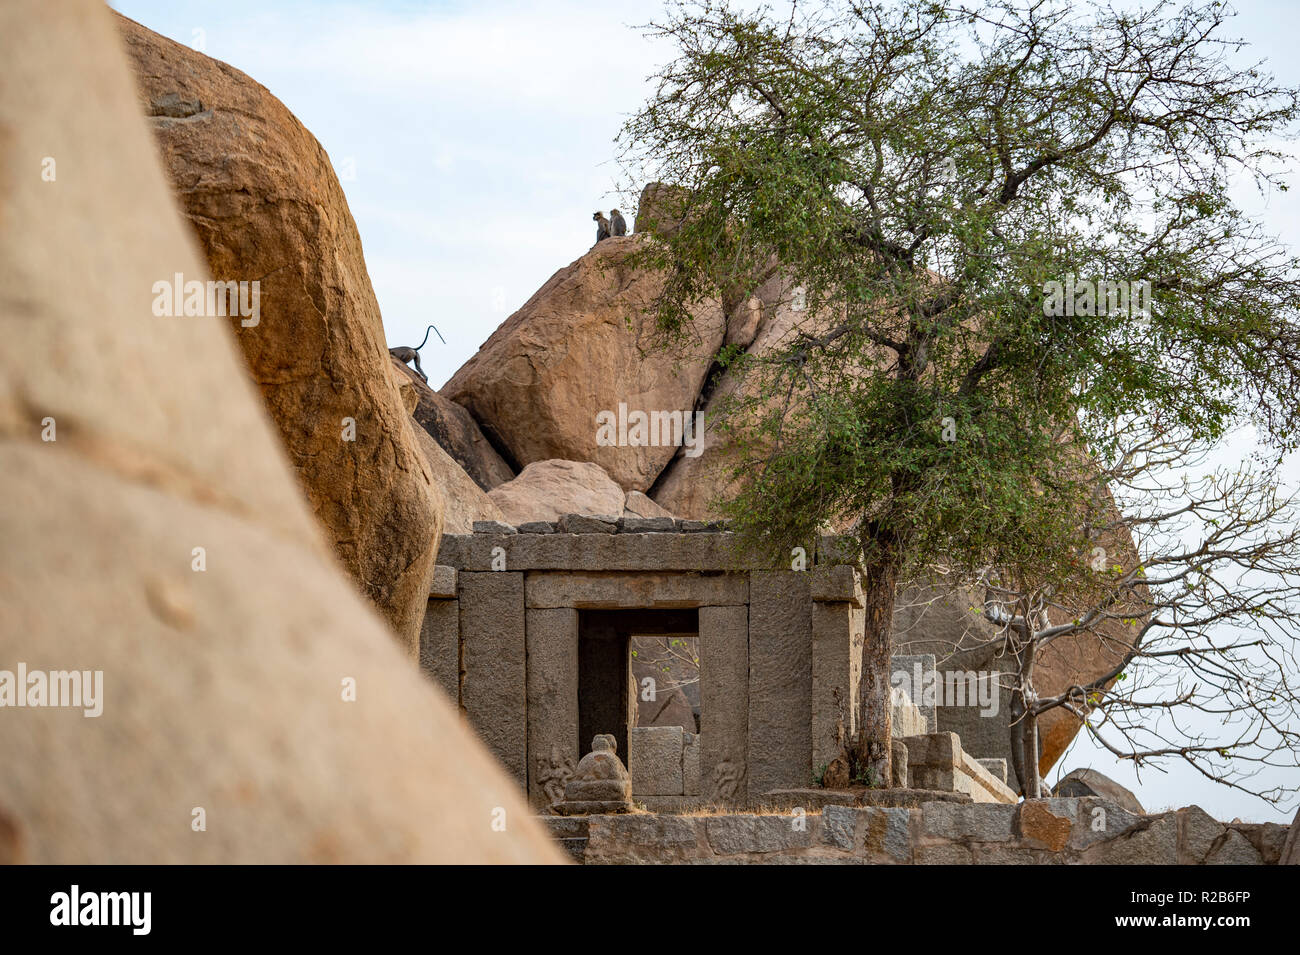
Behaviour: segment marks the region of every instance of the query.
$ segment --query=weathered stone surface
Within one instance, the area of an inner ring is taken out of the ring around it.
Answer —
[[[994,802],[1013,803],[1017,801],[1018,794],[996,778],[977,760],[968,753],[963,752],[960,768],[961,774],[958,778],[958,788],[964,791],[968,791],[976,802]]]
[[[750,798],[756,798],[773,789],[795,787],[811,779],[813,772],[811,742],[808,731],[812,707],[812,605],[807,574],[779,571],[754,571],[750,579],[749,656],[749,686],[762,688],[762,692],[749,694],[749,727],[748,774]]]
[[[842,565],[816,566],[809,571],[810,585],[810,596],[814,601],[847,602],[856,607],[861,607],[863,595],[859,577],[854,568]]]
[[[964,752],[957,734],[944,732],[903,738],[909,752],[909,772],[913,785],[920,788],[962,792],[970,795],[975,802],[1015,803],[1016,794],[996,779],[970,755]]]
[[[1225,831],[1225,827],[1198,806],[1189,806],[1177,811],[1176,816],[1178,821],[1180,861],[1187,864],[1198,864],[1204,862],[1211,849],[1219,842]]]
[[[928,732],[927,721],[903,689],[896,686],[891,688],[890,704],[891,708],[891,730],[894,737],[899,738],[924,735]]]
[[[595,816],[589,820],[588,843],[585,860],[589,864],[617,864],[662,863],[691,860],[698,856],[704,821],[703,817],[695,817],[649,814]]]
[[[748,791],[747,777],[749,702],[749,654],[748,607],[741,606],[703,607],[699,609],[701,718],[700,756],[701,794],[714,804],[733,805],[745,799]]]
[[[1082,861],[1095,864],[1124,865],[1177,865],[1178,821],[1175,813],[1167,813],[1159,816],[1145,818],[1145,825],[1140,824],[1115,838],[1094,844],[1082,857]]]
[[[625,516],[618,521],[618,533],[673,533],[676,529],[676,521],[670,517],[658,517],[646,518]]]
[[[1068,805],[1075,805],[1074,825],[1069,844],[1071,849],[1085,849],[1099,842],[1107,841],[1144,824],[1145,817],[1132,814],[1115,803],[1096,797],[1066,798],[1045,800],[1057,815],[1068,815]]]
[[[444,502],[444,533],[470,533],[476,522],[501,520],[503,515],[492,501],[436,441],[417,425],[413,430],[416,443],[438,487],[442,490]]]
[[[907,789],[911,786],[910,778],[908,751],[906,746],[900,739],[892,739],[891,744],[891,771],[892,777],[891,786],[898,789]]]
[[[530,761],[528,784],[530,801],[537,807],[550,807],[564,799],[565,787],[578,764],[578,612],[573,609],[528,609],[526,613],[527,681],[527,747]]]
[[[556,532],[555,524],[551,522],[537,521],[528,521],[517,526],[517,533],[524,534],[550,534]]]
[[[1278,864],[1284,848],[1289,826],[1283,824],[1271,823],[1231,823],[1229,828],[1239,832],[1249,841],[1259,854],[1262,864],[1269,865]]]
[[[990,844],[980,844],[972,847],[971,860],[973,865],[1035,865],[1052,864],[1062,861],[1060,857],[1048,850],[1027,847]]]
[[[1141,814],[1145,812],[1137,798],[1130,790],[1101,773],[1086,767],[1071,772],[1059,780],[1053,790],[1056,796],[1071,797],[1095,796],[1105,798],[1121,806],[1131,813]]]
[[[442,389],[443,395],[466,406],[484,430],[522,466],[550,459],[596,462],[624,489],[646,491],[679,448],[672,435],[646,434],[647,445],[639,446],[633,412],[689,415],[723,339],[726,324],[719,304],[699,306],[687,344],[676,354],[654,353],[664,343],[651,306],[662,288],[662,274],[632,269],[627,259],[641,240],[630,236],[602,241],[577,261],[557,272],[528,302],[508,319]],[[600,412],[623,418],[631,427],[612,444],[597,440]]]
[[[661,518],[673,519],[674,515],[659,505],[640,491],[632,490],[627,493],[624,502],[624,516],[632,516],[650,519]]]
[[[417,423],[468,475],[484,493],[514,478],[516,473],[490,444],[469,412],[462,406],[441,396],[420,379],[413,369],[401,362],[391,359],[399,374],[407,381],[417,401],[411,412]]]
[[[673,459],[655,485],[652,498],[680,518],[705,519],[718,516],[716,502],[733,498],[744,484],[731,473],[730,465],[738,463],[731,447],[714,423],[720,418],[719,409],[743,386],[732,372],[724,374],[703,407],[705,429],[702,443],[703,453],[693,457],[680,455]],[[754,312],[747,303],[732,308],[728,331],[733,341],[745,341],[749,355],[761,356],[769,353],[784,340],[802,331],[815,331],[825,323],[807,311],[796,312],[792,307],[793,287],[778,275],[774,275],[754,292],[760,314],[755,328]]]
[[[1240,832],[1229,830],[1221,842],[1205,857],[1205,865],[1256,865],[1261,864],[1260,854],[1250,842]]]
[[[436,565],[430,586],[429,597],[440,599],[454,599],[457,594],[456,582],[457,578],[457,572],[455,568],[444,565]]]
[[[943,844],[939,845],[920,845],[915,848],[915,862],[920,865],[956,865],[967,866],[973,864],[972,850],[966,846],[959,844]]]
[[[385,344],[379,309],[368,277],[358,233],[330,161],[320,144],[274,96],[243,73],[120,17],[117,24],[135,74],[138,103],[149,120],[175,196],[216,280],[260,282],[259,317],[226,319],[312,507],[340,559],[414,658],[442,521],[443,495],[416,439],[415,425],[402,404]],[[177,323],[209,320],[176,317]],[[176,103],[194,104],[177,113]]]
[[[463,573],[458,574],[461,640],[464,670],[461,701],[471,726],[521,786],[527,786],[526,746],[527,742],[525,614],[523,574],[515,572]]]
[[[631,776],[634,795],[680,795],[684,794],[682,762],[684,740],[682,727],[678,726],[655,726],[651,727],[629,727],[629,772]]]
[[[896,807],[869,807],[855,810],[865,817],[863,847],[874,862],[910,863],[912,855],[912,838],[911,829],[913,814],[909,809]]]
[[[509,521],[516,524],[538,521],[557,522],[564,514],[607,515],[620,516],[624,510],[625,493],[598,464],[565,460],[543,460],[528,464],[517,477],[492,489],[488,495]]]
[[[685,218],[689,191],[683,187],[653,181],[642,188],[634,221],[634,233],[650,232],[666,237],[676,230]]]
[[[846,851],[860,850],[874,862],[889,862],[906,863],[911,861],[912,850],[911,833],[911,811],[905,808],[863,808],[829,805],[822,809],[821,839],[824,843]]]
[[[1004,784],[1007,784],[1007,764],[1004,758],[990,759],[981,758],[976,760],[979,764],[995,778]]]
[[[813,844],[813,827],[810,823],[810,817],[793,814],[789,816],[780,815],[733,814],[729,815],[705,817],[707,838],[714,851],[721,854],[762,853],[785,851],[809,847]]]
[[[1291,824],[1278,864],[1287,865],[1300,865],[1300,811],[1299,809]]]
[[[1026,801],[1021,804],[1018,818],[1021,839],[1031,848],[1042,848],[1057,852],[1065,848],[1070,839],[1073,823],[1072,818],[1054,813],[1046,800],[1036,799]]]
[[[748,582],[743,574],[704,575],[698,574],[597,573],[579,571],[571,573],[537,572],[528,574],[526,591],[528,607],[574,606],[586,609],[659,609],[745,605],[748,597]]]
[[[700,760],[700,734],[687,731],[684,736],[682,759],[683,789],[683,794],[689,796],[699,795],[701,791]]]
[[[903,689],[926,722],[926,732],[939,732],[936,714],[936,702],[932,696],[928,697],[922,692],[929,678],[927,674],[935,672],[936,667],[934,654],[902,654],[896,653],[891,655],[891,686]]]
[[[597,515],[563,514],[557,523],[557,532],[564,534],[612,534],[617,532],[617,518],[610,515]]]
[[[846,851],[852,851],[858,844],[856,833],[860,816],[858,810],[848,806],[828,805],[822,809],[822,823],[820,831],[821,842]]]
[[[507,566],[513,570],[631,571],[739,571],[755,565],[754,555],[739,550],[732,534],[681,534],[572,535],[568,534],[466,535],[445,535],[437,561],[467,571],[488,571],[492,569],[496,548],[501,547],[507,553]]]
[[[923,823],[920,832],[923,837],[960,841],[985,842],[1008,842],[1012,838],[1017,814],[1017,807],[1013,805],[995,804],[965,804],[945,802],[927,802],[921,807]]]
[[[824,767],[839,755],[856,729],[858,689],[862,663],[863,639],[860,614],[856,615],[851,603],[813,601],[811,609],[811,763],[814,768]],[[811,582],[814,587],[817,580],[814,576]]]
[[[554,807],[563,814],[588,813],[621,813],[631,810],[632,787],[628,772],[617,755],[617,742],[610,734],[598,734],[593,738],[591,751],[580,760],[571,777],[565,785],[565,799]]]
[[[679,522],[682,533],[710,533],[721,532],[725,530],[725,523],[720,521],[682,520]]]
[[[419,667],[440,686],[452,702],[459,703],[459,613],[457,600],[431,599],[428,603],[426,614],[421,627],[419,650]]]
[[[486,534],[509,535],[517,533],[517,529],[512,525],[506,522],[495,520],[481,520],[473,522],[472,533],[477,534]]]
[[[7,708],[0,740],[1,855],[34,864],[536,863],[562,861],[511,783],[392,640],[391,633],[335,562],[223,320],[153,317],[148,292],[156,280],[209,278],[186,223],[179,218],[138,104],[114,19],[101,3],[14,1],[0,5],[0,120],[7,162],[0,165],[0,435],[0,659],[38,666],[103,668],[105,708],[96,720],[52,707]],[[38,158],[58,157],[58,182],[41,181]],[[484,824],[499,805],[511,821],[505,833]],[[190,830],[191,807],[206,809],[208,832]],[[40,442],[43,415],[56,419],[57,441]],[[192,570],[195,546],[206,548],[206,571]],[[356,700],[342,698],[343,680],[354,681]]]

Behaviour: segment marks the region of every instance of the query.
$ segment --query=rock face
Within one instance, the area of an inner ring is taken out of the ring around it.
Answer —
[[[638,491],[629,491],[626,496],[624,503],[624,516],[631,516],[645,518],[673,518],[672,514],[644,494]]]
[[[1144,815],[1145,811],[1135,795],[1130,790],[1101,773],[1087,768],[1072,771],[1060,780],[1055,788],[1054,794],[1059,797],[1075,797],[1096,796],[1106,798],[1133,813]]]
[[[739,387],[734,375],[724,374],[703,405],[704,430],[703,453],[692,457],[679,452],[666,467],[651,492],[651,498],[679,518],[705,520],[722,516],[713,505],[715,500],[733,497],[741,488],[729,475],[730,448],[724,444],[712,423],[719,417],[720,409]],[[726,343],[740,345],[756,356],[765,354],[802,329],[813,330],[819,322],[805,310],[799,310],[794,288],[778,274],[761,284],[753,295],[731,309],[727,320]]]
[[[625,493],[597,464],[560,460],[546,460],[528,465],[518,477],[492,490],[487,496],[500,510],[507,522],[516,525],[531,521],[555,521],[566,514],[621,516],[624,511]]]
[[[272,94],[239,71],[118,16],[117,23],[135,73],[139,102],[152,127],[165,170],[215,279],[260,284],[260,314],[230,320],[247,365],[276,424],[309,501],[338,556],[410,652],[414,653],[441,529],[442,499],[392,382],[379,310],[365,267],[359,236],[331,164],[320,144]]]
[[[663,287],[661,277],[631,268],[627,260],[641,238],[629,235],[603,241],[577,261],[556,273],[523,307],[511,316],[441,390],[444,396],[465,406],[496,445],[507,449],[519,467],[550,459],[595,462],[625,490],[647,491],[677,450],[681,437],[663,433],[667,415],[689,416],[726,332],[721,306],[710,304],[699,308],[690,343],[672,354],[654,350],[663,340],[647,310]],[[602,412],[616,419],[612,445],[597,443]],[[637,434],[637,414],[655,415],[660,427]],[[633,447],[643,437],[650,443]]]
[[[0,131],[0,334],[0,654],[3,667],[101,671],[100,716],[54,706],[5,708],[0,744],[0,861],[49,864],[228,863],[558,862],[560,855],[534,821],[518,790],[463,726],[454,710],[395,646],[387,627],[341,573],[303,495],[224,319],[157,316],[150,309],[150,286],[179,272],[207,281],[203,260],[176,209],[137,101],[115,26],[102,3],[13,0],[0,6]],[[13,157],[55,157],[57,178],[43,181],[38,163]],[[494,808],[507,812],[508,829],[492,831]]]
[[[1300,811],[1299,809],[1289,829],[1278,864],[1289,865],[1300,865]]]
[[[418,423],[469,476],[482,491],[486,492],[514,478],[516,474],[491,445],[467,410],[462,406],[441,396],[420,379],[413,369],[394,359],[393,363],[402,379],[409,381],[418,400],[412,413]]]
[[[443,532],[450,534],[472,533],[475,521],[504,521],[501,511],[438,442],[420,427],[415,429],[415,438],[436,483],[443,491],[446,503]]]

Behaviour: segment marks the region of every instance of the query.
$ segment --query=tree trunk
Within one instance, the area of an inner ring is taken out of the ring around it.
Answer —
[[[1037,641],[1030,638],[1028,623],[1017,627],[1013,624],[1018,636],[1018,655],[1021,661],[1011,699],[1011,724],[1010,731],[1013,764],[1022,796],[1026,799],[1041,798],[1041,791],[1038,762],[1038,735],[1036,702],[1032,697],[1032,684]]]
[[[868,772],[876,786],[889,787],[892,783],[892,762],[891,758],[892,724],[890,707],[892,639],[892,619],[896,588],[900,572],[899,547],[877,538],[863,543],[869,545],[870,557],[864,568],[865,574],[863,581],[865,620],[864,648],[859,687],[859,718],[857,730],[855,761],[859,772]]]

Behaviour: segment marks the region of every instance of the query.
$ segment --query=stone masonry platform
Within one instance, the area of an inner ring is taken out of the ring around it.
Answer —
[[[1283,851],[1287,828],[1277,824],[1218,823],[1197,806],[1154,815],[1135,815],[1100,797],[1036,800],[1016,805],[929,801],[916,808],[828,806],[814,812],[797,808],[783,813],[660,814],[600,815],[576,818],[541,818],[575,861],[594,864],[1226,864],[1248,865],[1277,864]]]

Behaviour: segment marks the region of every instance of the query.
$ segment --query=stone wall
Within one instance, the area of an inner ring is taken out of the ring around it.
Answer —
[[[828,805],[813,814],[799,810],[775,814],[735,813],[708,815],[636,814],[542,819],[573,858],[588,864],[1240,864],[1278,864],[1288,828],[1277,824],[1218,823],[1197,806],[1154,815],[1135,815],[1104,799],[1088,798],[1035,800],[1017,805],[946,802],[929,802],[912,809]]]
[[[806,572],[765,568],[716,525],[690,521],[563,515],[558,522],[531,522],[517,528],[498,521],[475,522],[473,534],[444,535],[420,643],[421,667],[457,701],[469,722],[540,809],[554,804],[594,731],[616,735],[639,801],[651,809],[759,805],[770,790],[809,785],[815,769],[839,752],[838,734],[852,730],[862,655],[863,609],[856,574],[821,543]],[[632,752],[627,729],[635,726],[635,702],[628,719],[591,716],[596,694],[582,692],[580,674],[586,674],[594,691],[605,685],[579,647],[591,647],[595,615],[610,622],[613,653],[626,636],[663,632],[699,638],[700,734],[665,731],[639,734]],[[652,628],[654,614],[668,630]]]

